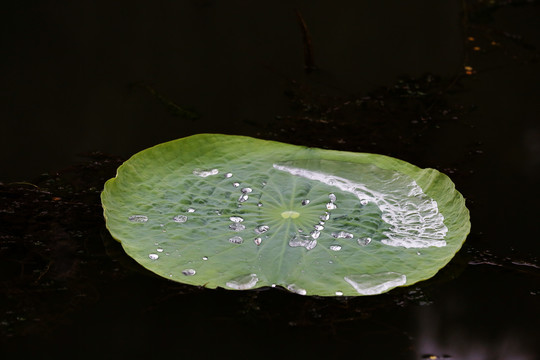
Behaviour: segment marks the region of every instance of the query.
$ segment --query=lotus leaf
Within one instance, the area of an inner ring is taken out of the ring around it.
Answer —
[[[469,215],[464,199],[447,176],[433,169],[422,169],[403,161],[382,155],[326,150],[232,135],[200,134],[164,143],[137,153],[119,167],[116,177],[107,181],[101,196],[107,228],[128,254],[144,267],[166,278],[186,284],[239,290],[280,286],[301,295],[348,296],[380,294],[398,286],[406,286],[431,277],[451,260],[464,241],[470,229]]]

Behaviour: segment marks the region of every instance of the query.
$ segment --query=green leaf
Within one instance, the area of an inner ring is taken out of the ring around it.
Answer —
[[[121,242],[126,252],[144,267],[168,279],[189,284],[240,290],[279,285],[302,295],[337,296],[373,295],[429,278],[449,262],[461,246],[470,230],[469,214],[464,199],[447,176],[433,169],[421,169],[404,161],[380,155],[316,149],[239,136],[201,134],[161,144],[138,153],[119,167],[116,177],[107,181],[101,197],[107,226],[113,237]]]

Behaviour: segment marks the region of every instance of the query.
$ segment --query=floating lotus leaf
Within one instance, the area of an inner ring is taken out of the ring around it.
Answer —
[[[280,286],[302,295],[347,296],[380,294],[398,286],[406,286],[431,277],[451,259],[460,248],[470,229],[469,214],[463,198],[446,175],[432,169],[421,169],[404,161],[381,155],[335,151],[304,147],[240,136],[201,134],[161,144],[138,153],[119,167],[116,177],[106,182],[102,198],[107,227],[114,238],[120,241],[127,254],[148,269],[166,278],[186,284],[241,290],[270,286]]]

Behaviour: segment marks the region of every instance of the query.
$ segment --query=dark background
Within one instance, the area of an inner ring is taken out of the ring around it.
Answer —
[[[0,274],[0,354],[25,358],[133,358],[165,356],[312,356],[396,359],[534,359],[539,352],[539,265],[538,205],[540,177],[540,4],[536,1],[425,0],[397,1],[190,1],[80,1],[66,4],[55,1],[10,2],[2,11],[0,178]],[[237,292],[190,287],[160,279],[134,264],[105,230],[98,196],[105,180],[114,176],[116,167],[134,153],[158,143],[202,132],[240,134],[310,146],[385,154],[448,173],[467,200],[473,229],[463,249],[445,269],[428,281],[378,296],[341,299],[303,297],[277,289]],[[295,9],[302,15],[311,36],[315,70],[306,72],[302,31]]]

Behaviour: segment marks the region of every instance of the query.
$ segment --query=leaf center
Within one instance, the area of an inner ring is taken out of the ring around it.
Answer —
[[[281,213],[281,216],[285,219],[290,218],[295,219],[299,217],[300,215],[301,214],[295,211],[285,211]]]

